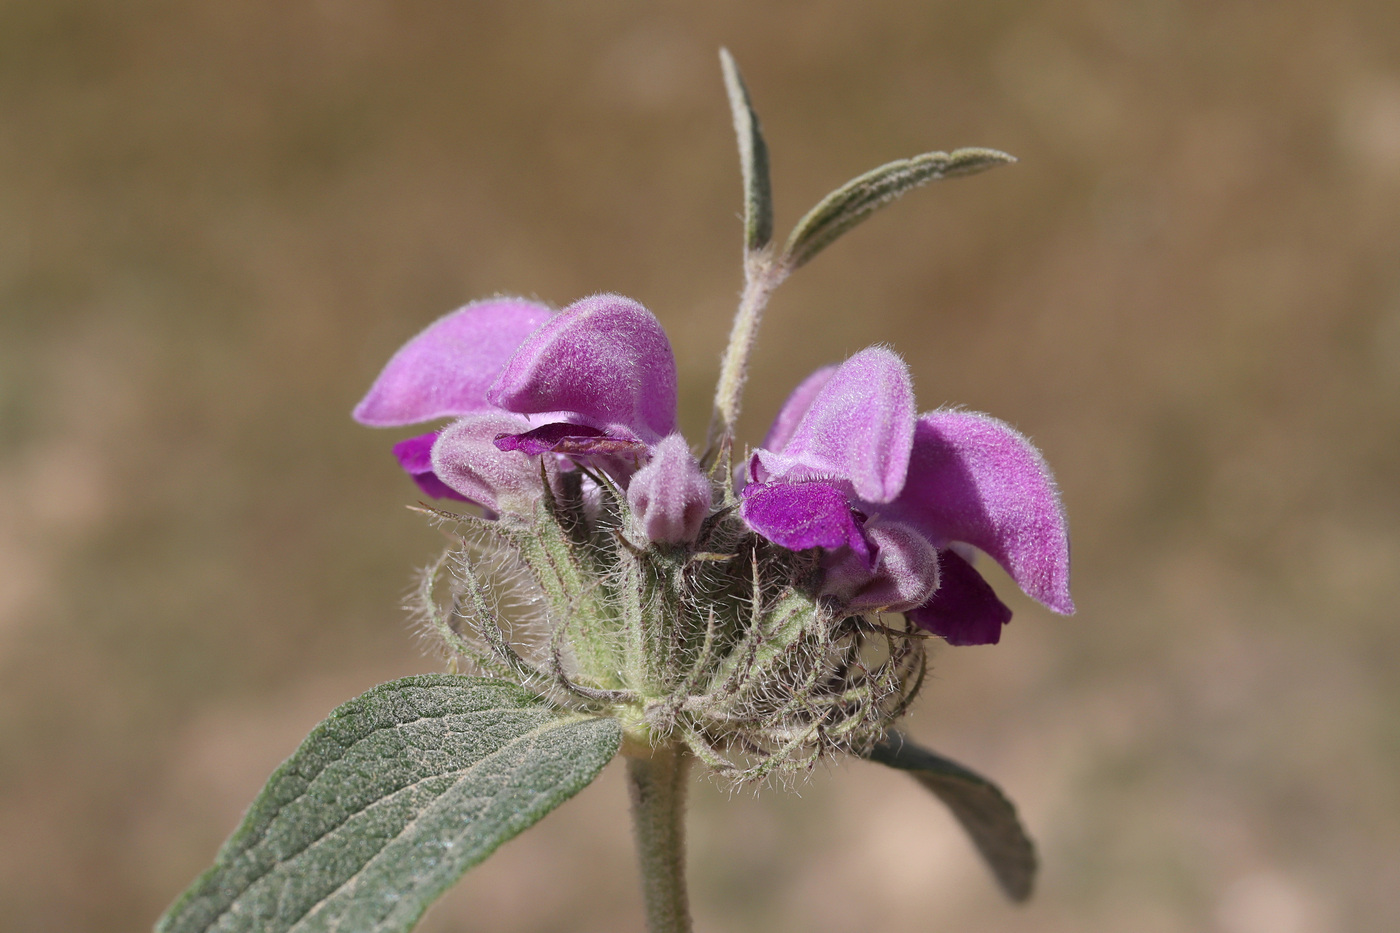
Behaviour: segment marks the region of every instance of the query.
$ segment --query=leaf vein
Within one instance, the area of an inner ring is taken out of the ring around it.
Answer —
[[[473,762],[464,768],[446,771],[424,778],[375,801],[356,814],[368,812],[403,792],[436,777],[442,777],[453,774],[458,775],[449,786],[433,798],[434,803],[478,768],[499,758],[512,749],[525,751],[533,747],[537,739],[549,730],[584,720],[578,719],[571,720],[552,718],[535,728],[513,739],[496,751]],[[290,933],[309,920],[340,891],[353,885],[379,854],[375,853],[350,876],[321,898],[303,913],[288,929]],[[380,848],[380,853],[393,842],[411,832],[414,828],[432,809],[431,802]],[[311,844],[321,841],[327,833]]]

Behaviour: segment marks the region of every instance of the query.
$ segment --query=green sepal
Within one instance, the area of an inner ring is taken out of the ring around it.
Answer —
[[[876,211],[912,189],[937,179],[973,174],[1003,164],[1015,162],[1015,158],[997,150],[978,148],[962,148],[951,153],[931,152],[886,164],[853,179],[829,194],[801,219],[792,232],[785,247],[783,260],[790,270],[802,266],[828,245]]]
[[[757,114],[753,109],[746,86],[732,56],[726,48],[720,48],[720,56],[724,80],[731,108],[739,149],[745,198],[745,247],[748,252],[760,250],[771,241],[773,229],[773,207],[768,153]]]
[[[537,504],[534,522],[501,529],[501,533],[516,549],[544,594],[550,626],[556,639],[570,646],[586,678],[597,688],[613,689],[623,686],[619,680],[618,621],[610,611],[596,582],[605,568],[598,558],[606,553],[604,546],[582,543],[571,533],[559,503],[550,497]],[[610,502],[617,504],[618,497],[609,495]]]
[[[1038,865],[1034,845],[1020,822],[1014,805],[995,784],[967,768],[917,745],[897,731],[890,731],[869,753],[870,760],[908,772],[949,807],[986,861],[1006,895],[1015,902],[1024,902],[1031,894]]]
[[[193,933],[213,930],[270,933],[335,930],[382,933],[410,930],[430,904],[468,869],[590,783],[620,748],[621,730],[616,720],[563,713],[513,684],[498,680],[447,675],[424,675],[386,683],[337,708],[274,773],[210,868],[191,885],[157,924],[157,933]]]

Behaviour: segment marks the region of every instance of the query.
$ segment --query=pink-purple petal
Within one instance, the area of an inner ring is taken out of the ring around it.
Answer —
[[[528,426],[523,419],[508,414],[495,412],[467,416],[451,424],[440,433],[431,450],[431,467],[438,478],[468,500],[500,513],[527,514],[543,492],[540,461],[518,452],[501,451],[495,444],[496,436],[519,431]],[[546,470],[552,469],[554,465],[546,463]]]
[[[575,302],[527,338],[486,395],[498,407],[524,414],[559,411],[575,412],[581,420],[615,435],[628,430],[649,444],[675,431],[677,395],[676,367],[669,342],[657,319],[638,302],[616,295],[598,295]]]
[[[494,299],[472,303],[435,321],[396,352],[352,414],[362,424],[379,427],[399,426],[486,410],[490,407],[485,394],[522,342],[553,315],[545,306],[520,299]]]
[[[836,371],[838,367],[833,365],[818,369],[801,382],[784,403],[761,445],[763,449],[775,452],[781,452],[790,439],[797,426],[810,407],[814,399]]]
[[[453,490],[441,481],[432,470],[430,452],[433,444],[438,436],[438,432],[431,432],[403,440],[394,445],[392,450],[401,467],[405,470],[424,493],[434,498],[445,498],[466,501],[465,497]]]
[[[1055,611],[1066,614],[1075,610],[1069,591],[1069,548],[1066,523],[1053,477],[1038,450],[1010,426],[987,415],[957,411],[935,411],[918,418],[905,489],[886,514],[916,526],[941,548],[954,541],[969,543],[993,557],[1028,595]]]
[[[709,481],[681,434],[672,434],[661,440],[653,449],[651,461],[631,477],[627,493],[628,503],[636,525],[649,541],[671,544],[693,541],[698,535],[712,504],[712,491]]]
[[[751,484],[744,490],[740,514],[754,531],[788,550],[799,551],[818,547],[830,550],[848,546],[869,565],[869,551],[850,507],[846,491],[839,486],[818,481],[795,483]]]
[[[904,611],[925,603],[936,591],[940,581],[938,553],[916,529],[900,523],[874,520],[865,524],[863,530],[866,538],[874,550],[873,566],[864,580],[842,599],[852,612],[876,610]],[[828,572],[823,588],[824,592],[830,591],[835,582],[833,573]]]
[[[1012,611],[1000,601],[991,587],[970,564],[952,550],[939,550],[940,582],[931,599],[906,613],[907,618],[921,628],[944,638],[950,645],[961,646],[995,644],[999,642],[1002,628],[1012,617]]]
[[[907,368],[899,357],[884,347],[871,347],[854,355],[836,369],[815,394],[779,456],[771,456],[761,450],[758,455],[773,475],[787,479],[823,476],[848,480],[859,499],[874,503],[888,502],[899,494],[903,487],[913,436],[915,417],[913,391]]]
[[[470,500],[449,487],[438,478],[435,473],[429,471],[424,473],[412,474],[410,478],[414,481],[421,491],[432,498],[456,500],[465,502]]]
[[[392,451],[402,468],[410,474],[417,474],[431,471],[431,449],[439,433],[435,431],[408,438],[393,445]]]

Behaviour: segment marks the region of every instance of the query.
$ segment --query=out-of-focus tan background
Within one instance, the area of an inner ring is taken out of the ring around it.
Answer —
[[[0,3],[0,915],[7,930],[143,930],[211,858],[269,771],[331,707],[384,679],[437,669],[398,609],[412,573],[441,543],[404,505],[418,498],[387,452],[399,433],[361,429],[347,414],[393,349],[427,322],[469,299],[503,291],[561,304],[603,289],[634,296],[658,313],[678,349],[687,430],[699,434],[739,278],[739,176],[715,52],[726,43],[743,66],[772,146],[780,229],[834,185],[879,163],[929,149],[985,144],[1018,154],[1020,165],[918,191],[833,247],[779,292],[762,335],[745,426],[751,442],[800,376],[875,341],[895,345],[911,363],[923,406],[957,402],[1008,419],[1037,440],[1060,477],[1072,524],[1078,616],[1060,619],[1022,599],[1001,647],[943,651],[909,728],[919,739],[996,777],[1017,800],[1044,853],[1040,891],[1025,909],[1004,904],[950,819],[910,781],[857,761],[823,770],[797,794],[729,795],[696,781],[690,877],[700,930],[1315,933],[1400,929],[1400,5],[1390,0],[689,3],[8,0]],[[423,931],[628,931],[642,924],[617,768],[472,874],[425,918]]]

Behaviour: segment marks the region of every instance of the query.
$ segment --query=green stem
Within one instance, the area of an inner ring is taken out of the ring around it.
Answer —
[[[739,413],[742,393],[747,374],[749,357],[754,346],[763,311],[773,290],[780,284],[790,271],[782,260],[774,260],[768,251],[748,252],[745,261],[746,282],[733,324],[728,344],[722,360],[708,447],[713,445],[722,437],[732,437]]]
[[[684,873],[684,807],[690,756],[684,748],[656,748],[646,757],[627,755],[627,761],[635,840],[637,844],[648,929],[649,933],[690,933],[691,927]]]

